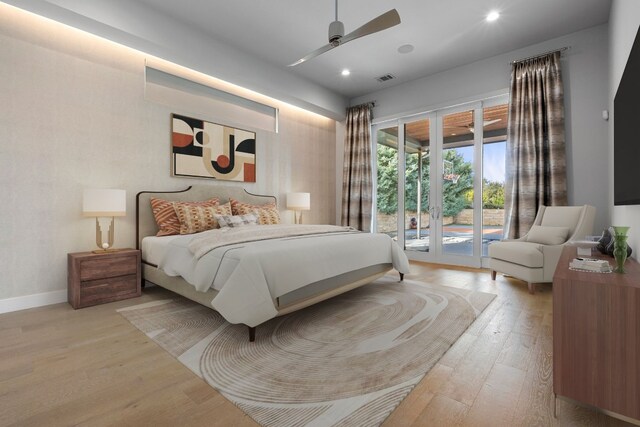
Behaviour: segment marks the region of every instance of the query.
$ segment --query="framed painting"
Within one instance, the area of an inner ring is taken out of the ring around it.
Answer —
[[[244,130],[172,113],[172,145],[171,160],[172,175],[177,176],[205,178],[246,182],[256,182],[256,167],[255,132]]]

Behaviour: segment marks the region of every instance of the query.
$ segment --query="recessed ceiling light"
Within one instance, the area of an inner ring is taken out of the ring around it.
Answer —
[[[346,69],[343,69],[341,73],[342,76],[349,76],[350,74],[350,70]]]
[[[406,44],[401,46],[397,49],[397,51],[402,54],[404,54],[412,52],[414,50],[414,46],[410,44]]]
[[[491,11],[486,17],[486,21],[489,22],[493,22],[497,20],[500,16],[500,14],[499,12],[494,10],[495,11]]]

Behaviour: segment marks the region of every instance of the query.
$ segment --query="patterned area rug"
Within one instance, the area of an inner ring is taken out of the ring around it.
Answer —
[[[250,344],[246,326],[229,324],[215,311],[180,297],[135,306],[118,310],[129,321],[263,426],[376,426],[381,424],[492,300],[496,295],[405,280],[401,283],[386,275],[376,282],[291,314],[271,320],[256,329],[256,342]]]

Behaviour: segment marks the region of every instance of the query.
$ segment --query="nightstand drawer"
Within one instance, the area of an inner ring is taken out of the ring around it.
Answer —
[[[115,278],[100,279],[81,282],[80,287],[80,306],[83,307],[113,301],[115,301],[138,295],[138,288],[137,273],[132,275],[122,276]]]
[[[115,277],[136,274],[138,266],[138,258],[129,254],[121,256],[114,255],[106,257],[99,257],[82,260],[80,268],[80,281],[86,281],[108,277]]]

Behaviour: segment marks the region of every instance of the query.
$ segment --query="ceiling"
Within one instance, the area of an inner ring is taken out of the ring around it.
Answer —
[[[343,22],[346,34],[392,8],[397,8],[402,21],[400,25],[351,42],[295,67],[286,66],[327,43],[328,24],[334,20],[334,0],[245,0],[223,1],[199,0],[131,0],[169,16],[210,35],[220,41],[349,98],[353,98],[401,83],[541,42],[608,21],[611,0],[386,0],[343,0],[339,2],[338,19]],[[484,18],[490,10],[498,10],[502,15],[495,23],[486,22]],[[398,47],[406,44],[414,45],[414,51],[405,55],[398,52]],[[393,74],[396,78],[382,84],[375,79],[383,74]],[[343,68],[351,69],[351,76],[343,77],[340,73]]]

